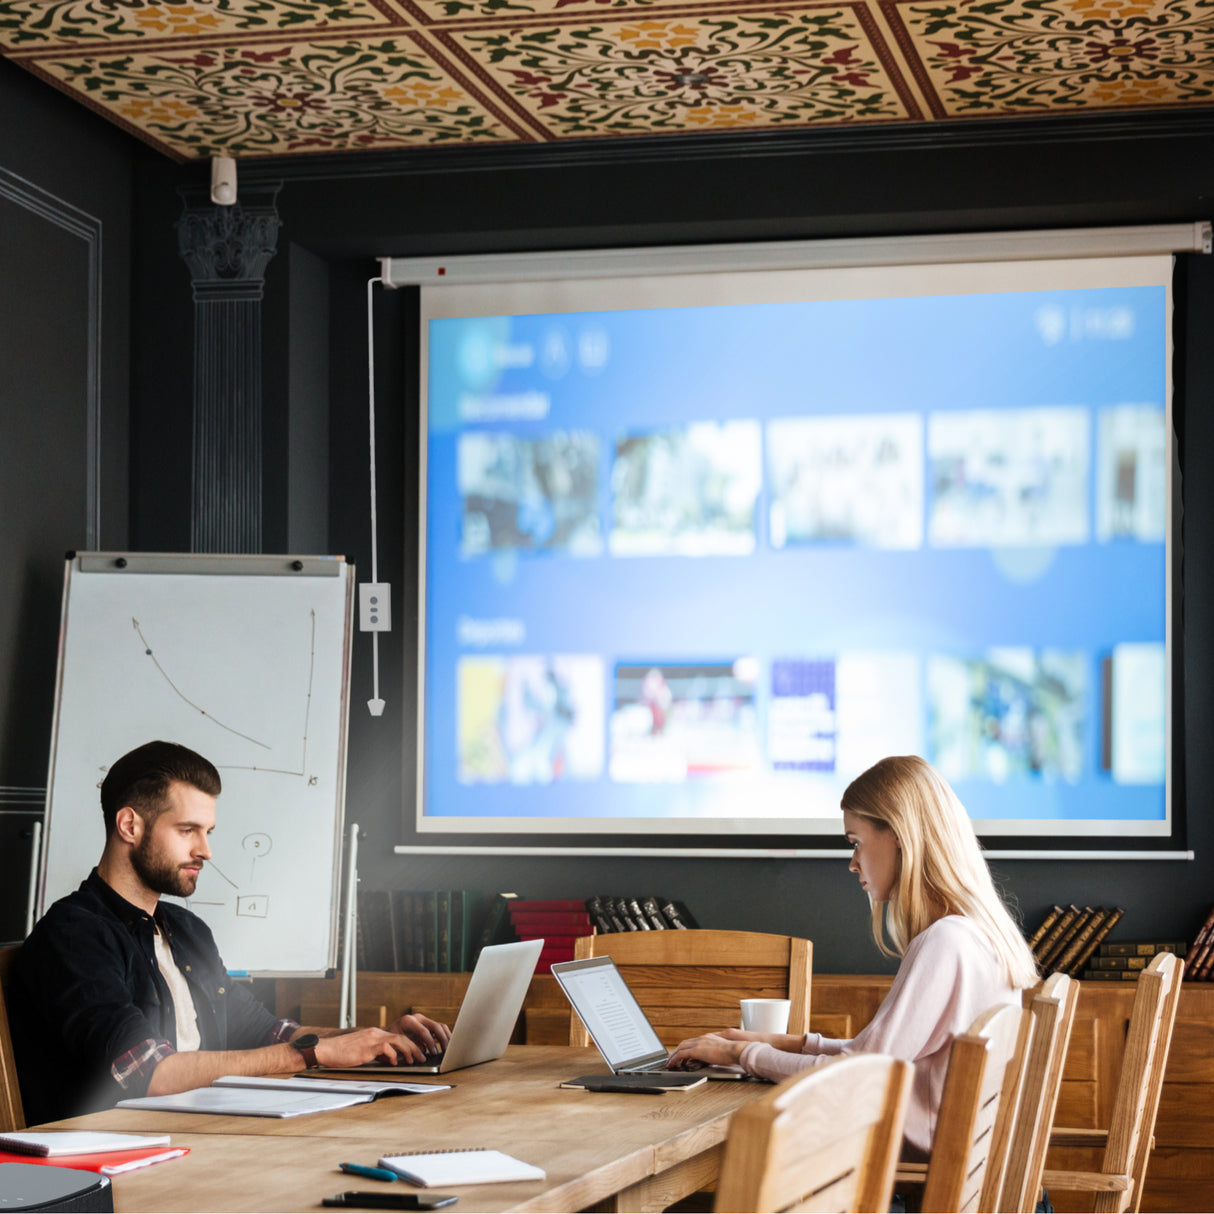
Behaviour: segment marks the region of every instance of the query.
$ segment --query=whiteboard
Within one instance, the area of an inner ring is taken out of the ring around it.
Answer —
[[[223,783],[208,861],[189,900],[173,898],[208,922],[228,969],[253,974],[319,974],[335,966],[347,740],[353,569],[343,558],[88,553],[69,556],[66,568],[44,844],[36,908],[38,914],[85,879],[100,857],[106,840],[98,790],[110,764],[136,746],[159,739],[187,745],[215,763]]]

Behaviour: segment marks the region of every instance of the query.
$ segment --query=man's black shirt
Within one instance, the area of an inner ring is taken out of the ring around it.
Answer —
[[[295,1022],[279,1021],[226,972],[209,928],[199,917],[175,905],[159,901],[154,918],[116,893],[94,870],[77,891],[54,903],[19,950],[7,995],[11,1031],[26,1121],[31,1126],[112,1106],[120,1099],[145,1095],[154,1067],[176,1049],[175,1011],[170,991],[155,961],[154,938],[158,927],[192,993],[203,1050],[252,1048],[288,1039]]]

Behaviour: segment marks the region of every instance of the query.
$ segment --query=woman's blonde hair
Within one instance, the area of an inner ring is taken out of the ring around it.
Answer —
[[[1013,988],[1025,988],[1038,981],[1037,967],[1029,947],[996,889],[965,809],[947,781],[932,766],[917,756],[893,756],[883,759],[856,778],[843,793],[841,808],[893,832],[900,846],[900,867],[887,903],[873,903],[873,934],[878,946],[886,956],[902,956],[911,940],[943,913],[962,915],[973,920],[992,942]]]

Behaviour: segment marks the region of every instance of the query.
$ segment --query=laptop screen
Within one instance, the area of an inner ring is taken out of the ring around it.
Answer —
[[[554,964],[552,970],[597,1047],[613,1071],[644,1064],[668,1056],[666,1050],[611,958],[598,957]]]

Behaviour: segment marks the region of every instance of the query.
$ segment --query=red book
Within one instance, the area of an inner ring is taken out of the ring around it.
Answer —
[[[0,1163],[12,1162],[65,1167],[91,1171],[109,1175],[122,1173],[187,1154],[190,1148],[158,1146],[78,1155],[38,1156],[0,1151]]]
[[[580,900],[515,900],[510,903],[512,913],[520,911],[525,913],[533,911],[567,911],[582,912],[586,910],[585,903]]]
[[[591,920],[589,914],[585,912],[560,911],[544,912],[516,913],[511,907],[511,922],[517,927],[523,924],[532,924],[543,927],[551,927],[562,925],[571,927],[578,926],[591,927]]]
[[[562,948],[545,948],[541,952],[537,962],[536,972],[543,973],[550,972],[552,963],[573,960],[573,950]]]
[[[548,933],[525,933],[519,932],[520,940],[544,939],[545,943],[545,950],[554,947],[566,948],[572,950],[575,946],[576,940],[581,938],[577,935]]]
[[[559,938],[572,939],[591,936],[596,934],[594,928],[563,925],[547,927],[543,925],[518,925],[515,930],[517,938],[521,940],[540,939],[550,940]]]

